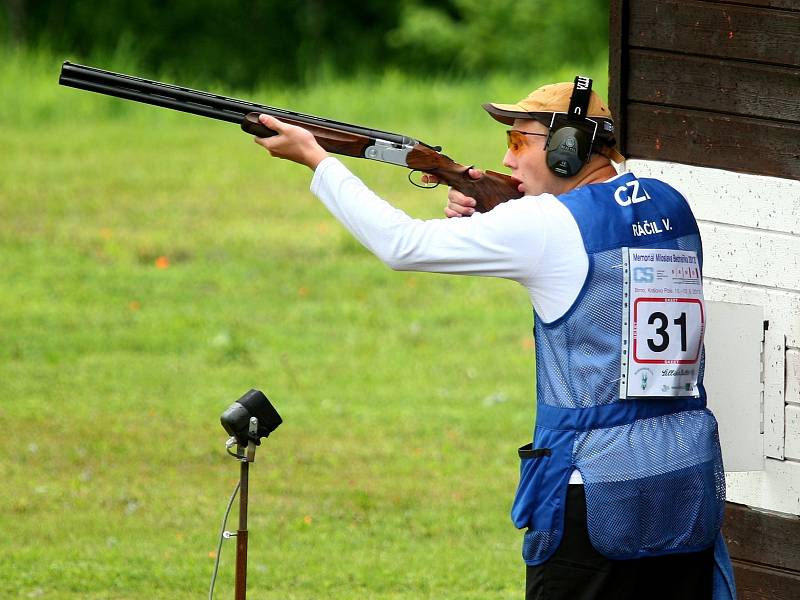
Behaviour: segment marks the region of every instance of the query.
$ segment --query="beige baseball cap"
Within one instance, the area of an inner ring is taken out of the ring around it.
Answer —
[[[491,103],[483,104],[483,108],[496,120],[507,125],[513,125],[514,119],[534,119],[549,127],[554,113],[567,113],[574,86],[572,82],[563,82],[543,86],[533,91],[525,98],[514,104]],[[592,90],[586,117],[598,122],[596,141],[596,151],[617,163],[623,162],[626,158],[616,150],[615,130],[611,113],[608,107],[597,93]]]

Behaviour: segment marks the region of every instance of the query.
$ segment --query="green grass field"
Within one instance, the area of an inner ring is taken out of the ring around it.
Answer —
[[[286,422],[262,446],[251,472],[249,595],[254,598],[289,599],[502,599],[522,597],[521,537],[507,518],[518,472],[516,447],[529,439],[533,420],[534,390],[530,308],[524,289],[508,281],[393,272],[360,247],[309,192],[310,171],[271,158],[234,126],[56,86],[60,60],[48,55],[6,55],[0,63],[0,422],[0,532],[0,598],[141,599],[206,598],[223,510],[238,476],[238,464],[227,456],[218,416],[251,386],[265,390]],[[214,91],[412,135],[443,147],[457,161],[500,169],[504,132],[478,106],[486,100],[514,101],[539,84],[574,75],[567,69],[557,74],[538,74],[529,81],[427,82],[390,74],[374,81],[326,81],[306,91],[260,85],[258,92]],[[418,218],[440,216],[446,190],[424,191],[409,186],[404,169],[349,159],[348,164],[382,195]],[[234,543],[225,543],[215,598],[232,597]]]

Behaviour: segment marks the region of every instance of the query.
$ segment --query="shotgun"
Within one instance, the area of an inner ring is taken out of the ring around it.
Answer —
[[[404,135],[377,130],[200,91],[68,62],[63,63],[58,84],[238,124],[244,131],[258,137],[268,137],[277,134],[259,122],[258,114],[268,114],[290,124],[300,126],[311,132],[326,151],[341,155],[384,162],[412,169],[409,178],[415,170],[433,175],[441,182],[476,200],[476,211],[486,212],[502,202],[523,196],[518,190],[519,181],[510,176],[487,170],[480,179],[474,180],[468,174],[469,167],[457,163],[441,152],[441,147],[435,147]]]

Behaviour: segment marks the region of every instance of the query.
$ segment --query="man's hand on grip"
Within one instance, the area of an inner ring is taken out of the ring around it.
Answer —
[[[448,195],[448,203],[444,210],[445,216],[449,218],[467,216],[474,214],[477,203],[474,198],[466,196],[453,188],[450,188]],[[469,168],[469,176],[473,179],[478,180],[484,173],[477,169]],[[425,174],[422,178],[423,183],[438,183],[438,179],[434,175]]]

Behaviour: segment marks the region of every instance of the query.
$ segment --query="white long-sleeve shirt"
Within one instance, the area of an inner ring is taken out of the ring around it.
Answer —
[[[553,195],[527,196],[500,204],[488,213],[476,213],[468,218],[416,220],[381,199],[334,157],[328,157],[318,165],[311,183],[311,191],[318,196],[330,211],[359,241],[392,269],[501,277],[516,281],[527,288],[533,307],[543,321],[550,322],[564,314],[575,300],[584,282],[588,269],[588,259],[577,224],[567,209]]]
[[[475,213],[471,217],[428,220],[413,219],[401,210],[393,207],[374,193],[336,158],[328,157],[319,164],[312,179],[311,191],[318,196],[330,211],[362,244],[393,269],[501,277],[516,281],[527,288],[533,306],[543,322],[551,322],[563,315],[577,298],[588,272],[588,259],[577,224],[569,211],[553,195],[527,196],[500,204],[487,213]],[[578,470],[571,474],[570,484],[583,483]]]

